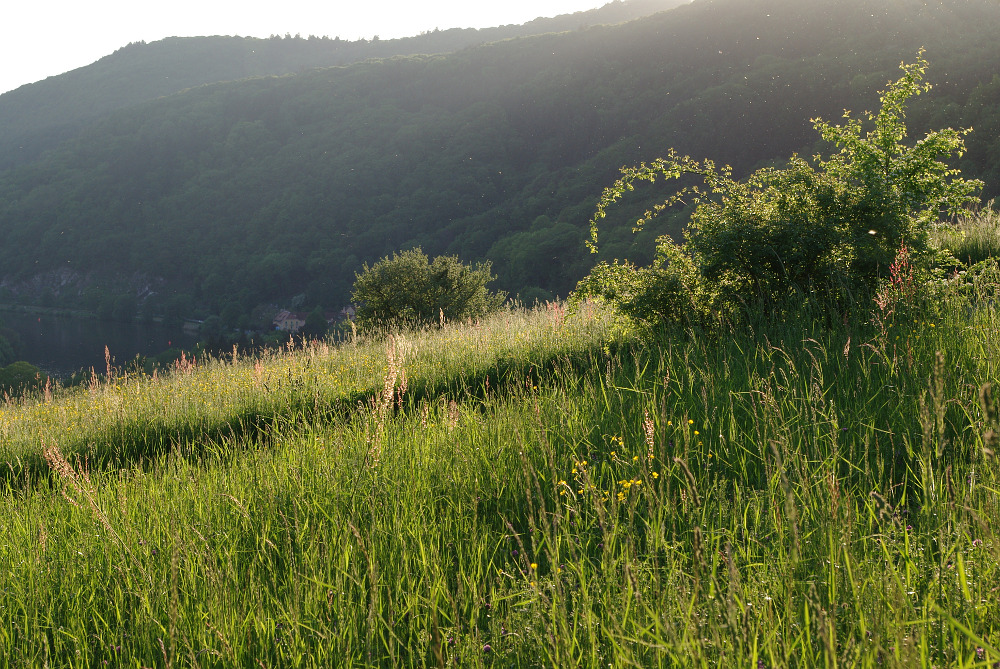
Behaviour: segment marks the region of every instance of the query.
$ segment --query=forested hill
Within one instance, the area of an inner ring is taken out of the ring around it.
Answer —
[[[617,0],[594,10],[538,19],[522,24],[483,29],[438,29],[409,38],[344,40],[327,36],[274,36],[270,39],[227,37],[170,38],[148,44],[132,43],[90,65],[0,95],[0,169],[23,163],[78,132],[82,124],[112,111],[205,84],[264,76],[300,73],[311,68],[344,65],[369,59],[403,55],[447,53],[481,44],[530,35],[578,30],[589,25],[617,24],[671,8],[690,0]]]
[[[595,199],[622,165],[663,155],[668,149],[733,165],[738,174],[796,151],[810,155],[821,148],[808,120],[818,115],[835,121],[845,108],[859,112],[877,105],[877,91],[925,46],[935,89],[915,103],[909,119],[914,130],[950,125],[974,127],[961,168],[987,182],[987,196],[1000,191],[1000,56],[1000,5],[991,0],[940,3],[917,0],[698,0],[630,23],[513,39],[443,55],[397,57],[274,77],[210,84],[113,112],[53,152],[0,175],[0,271],[7,297],[88,306],[112,293],[150,313],[200,309],[236,314],[262,302],[303,294],[307,304],[342,305],[361,263],[420,244],[428,254],[455,253],[468,261],[490,258],[505,290],[528,296],[565,293],[594,263],[582,244]],[[602,252],[642,260],[649,237],[632,237],[626,209],[603,227]]]

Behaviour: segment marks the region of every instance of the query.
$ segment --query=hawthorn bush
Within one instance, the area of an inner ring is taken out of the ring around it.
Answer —
[[[366,264],[356,278],[352,299],[358,305],[357,322],[361,327],[386,326],[390,327],[427,325],[445,320],[462,320],[482,317],[501,308],[506,300],[506,293],[492,293],[486,286],[495,278],[490,272],[492,266],[488,261],[471,266],[463,264],[456,256],[439,256],[431,260],[420,248],[399,252],[380,260],[370,267]]]
[[[717,168],[711,160],[697,161],[670,151],[667,157],[621,170],[624,175],[603,193],[591,222],[591,251],[597,251],[598,224],[608,207],[634,188],[634,183],[694,175],[704,184],[682,188],[639,219],[636,230],[665,209],[683,200],[695,205],[681,245],[667,236],[658,237],[654,264],[641,268],[626,262],[600,263],[577,287],[577,297],[596,296],[613,303],[634,320],[644,325],[707,323],[737,319],[749,309],[766,309],[782,302],[792,294],[819,294],[836,302],[871,296],[902,248],[921,278],[941,262],[941,253],[930,244],[931,227],[943,216],[953,216],[976,203],[980,181],[966,180],[943,161],[964,151],[964,136],[972,129],[932,131],[916,143],[906,143],[905,106],[910,98],[931,89],[923,80],[927,65],[921,51],[915,63],[901,65],[902,76],[881,93],[881,110],[864,114],[864,122],[845,112],[843,124],[834,125],[817,118],[812,122],[822,138],[840,150],[826,159],[816,155],[811,162],[793,154],[784,168],[763,168],[742,181],[734,179],[730,167]]]

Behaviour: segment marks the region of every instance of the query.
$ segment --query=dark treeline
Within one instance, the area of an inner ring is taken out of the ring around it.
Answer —
[[[594,264],[583,243],[596,197],[621,166],[663,155],[668,149],[733,165],[737,175],[795,152],[810,155],[819,148],[808,119],[817,115],[835,121],[847,107],[857,113],[877,106],[877,89],[896,77],[898,65],[925,46],[935,89],[915,102],[908,120],[916,131],[949,125],[974,127],[962,165],[967,176],[985,179],[987,197],[1000,192],[1000,61],[995,48],[1000,6],[988,0],[927,4],[913,0],[697,0],[688,5],[625,24],[513,39],[437,56],[402,56],[280,76],[211,84],[111,112],[50,153],[0,173],[0,265],[7,297],[65,302],[93,308],[117,299],[127,313],[248,313],[258,303],[298,297],[304,304],[338,307],[347,302],[357,269],[394,251],[419,246],[430,255],[455,254],[468,261],[489,259],[500,278],[495,287],[529,299],[566,293]],[[641,193],[602,227],[602,256],[648,261],[649,235],[680,232],[681,217],[665,217],[636,237],[628,220],[657,195]],[[108,59],[126,61],[134,46]],[[176,42],[201,49],[198,39]]]

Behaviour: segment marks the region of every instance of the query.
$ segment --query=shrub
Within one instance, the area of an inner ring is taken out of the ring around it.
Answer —
[[[38,368],[25,361],[16,361],[0,369],[0,394],[6,394],[12,396],[17,396],[29,390],[39,389],[44,386],[47,378]]]
[[[741,181],[732,178],[731,167],[717,168],[711,160],[697,161],[670,151],[668,157],[622,170],[623,176],[603,193],[591,223],[591,250],[596,252],[598,225],[608,207],[634,188],[635,182],[698,176],[705,185],[685,187],[648,212],[636,223],[637,230],[660,212],[687,197],[695,206],[682,246],[665,236],[658,239],[655,261],[651,267],[638,268],[626,263],[601,263],[578,287],[579,294],[604,297],[640,323],[683,322],[691,317],[704,321],[737,316],[743,307],[763,308],[780,303],[792,293],[820,293],[838,300],[859,295],[870,296],[901,248],[908,249],[910,262],[925,274],[940,257],[930,243],[931,228],[942,214],[955,215],[977,201],[974,195],[981,182],[964,180],[941,160],[963,151],[965,130],[946,129],[932,132],[914,144],[906,144],[905,103],[931,87],[922,81],[927,65],[920,53],[916,63],[900,65],[904,75],[881,93],[881,111],[865,114],[866,124],[844,112],[845,124],[836,126],[815,118],[812,123],[823,139],[840,148],[830,159],[815,156],[812,162],[793,155],[785,168],[763,168]]]
[[[506,294],[490,292],[485,286],[495,278],[490,272],[491,264],[487,262],[469,266],[464,264],[455,256],[438,256],[431,261],[419,247],[381,259],[370,268],[366,263],[354,283],[353,301],[358,304],[357,321],[362,328],[377,325],[395,326],[424,325],[438,322],[442,317],[449,320],[461,320],[481,317],[498,310],[506,301]]]

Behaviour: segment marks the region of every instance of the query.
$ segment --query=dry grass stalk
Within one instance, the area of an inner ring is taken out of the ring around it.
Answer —
[[[70,487],[78,497],[85,500],[97,521],[103,526],[105,530],[118,544],[128,556],[147,582],[151,583],[149,575],[132,552],[128,545],[115,530],[106,514],[99,505],[96,498],[96,489],[85,467],[78,472],[74,466],[68,462],[56,445],[49,446],[43,443],[43,455],[46,461],[62,482]],[[78,508],[83,506],[62,489],[61,493],[69,502]]]
[[[651,462],[654,457],[654,443],[655,429],[654,422],[650,416],[648,410],[644,410],[644,415],[643,426],[645,437],[645,442],[647,449],[647,461]]]
[[[179,359],[175,361],[174,365],[175,371],[184,374],[190,374],[196,366],[196,358],[192,355],[189,359],[183,350]]]
[[[381,393],[373,401],[373,407],[377,422],[375,432],[370,441],[369,456],[373,465],[377,465],[380,459],[385,427],[391,409],[395,400],[397,405],[401,408],[407,385],[406,376],[404,368],[404,352],[397,337],[390,336],[386,344],[386,356],[388,365]],[[399,382],[399,390],[397,399],[397,382]]]

